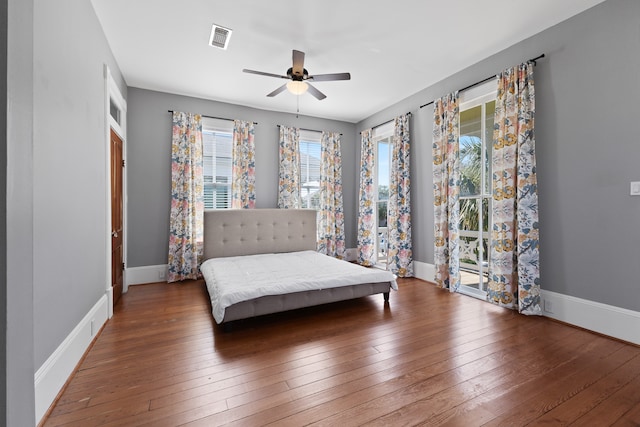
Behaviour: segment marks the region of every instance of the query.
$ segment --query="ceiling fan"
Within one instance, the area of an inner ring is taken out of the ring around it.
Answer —
[[[300,95],[308,91],[319,100],[326,98],[326,95],[321,92],[309,83],[311,81],[315,82],[345,80],[350,80],[350,73],[337,73],[329,74],[309,75],[308,71],[304,68],[304,61],[305,53],[297,50],[292,50],[292,67],[287,70],[286,75],[281,75],[246,69],[242,72],[272,77],[286,79],[290,81],[266,95],[269,97],[273,97],[287,89],[292,93],[296,95]]]

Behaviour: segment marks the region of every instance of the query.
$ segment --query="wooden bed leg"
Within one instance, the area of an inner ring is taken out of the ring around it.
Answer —
[[[385,292],[383,293],[384,299],[385,302],[389,302],[389,300],[390,292]]]

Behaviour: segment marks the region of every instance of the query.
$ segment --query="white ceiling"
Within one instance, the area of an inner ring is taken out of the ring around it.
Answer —
[[[299,97],[300,114],[357,122],[473,64],[603,1],[599,0],[375,0],[371,1],[335,0],[314,1],[268,0],[91,0],[119,66],[129,86],[203,98],[277,111],[296,112],[296,96],[285,91],[272,99],[265,95],[283,84],[285,80],[243,73],[245,68],[283,75],[291,65],[292,48],[306,52],[305,67],[311,75],[339,72],[351,72],[351,81],[318,82],[313,85],[328,96],[320,102],[307,93]],[[221,50],[208,45],[212,23],[233,29],[228,50]]]

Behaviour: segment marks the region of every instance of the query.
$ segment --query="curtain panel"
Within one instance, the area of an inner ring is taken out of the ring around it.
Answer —
[[[329,132],[322,132],[321,143],[320,199],[320,209],[318,217],[318,252],[341,259],[344,258],[345,246],[344,218],[343,203],[342,180],[341,137],[339,133]]]
[[[533,65],[526,63],[506,70],[498,76],[498,90],[496,104],[493,139],[492,170],[492,239],[489,268],[488,300],[496,304],[517,310],[524,314],[541,315],[540,298],[538,204],[534,129],[535,101]]]
[[[435,244],[434,248],[435,280],[438,286],[449,289],[452,293],[460,288],[459,241],[459,207],[460,181],[459,158],[459,98],[457,91],[434,101],[433,148],[432,146],[433,163],[434,213],[434,230]]]
[[[300,208],[300,166],[299,143],[299,128],[280,126],[279,149],[279,173],[278,200],[277,204],[278,208],[289,208],[296,209]]]
[[[200,115],[174,111],[172,119],[172,159],[171,168],[172,174],[168,263],[168,283],[188,279],[197,279],[199,274],[199,263],[202,255],[204,199],[203,183],[202,148],[202,124]]]
[[[399,277],[413,277],[411,221],[410,184],[410,143],[409,114],[395,118],[390,171],[390,181],[388,211],[387,213],[388,237],[387,269]]]
[[[232,184],[231,207],[235,209],[240,209],[255,208],[256,195],[255,194],[255,155],[254,132],[254,123],[240,120],[234,120],[232,155]]]
[[[376,262],[376,256],[375,249],[376,245],[374,231],[376,227],[376,222],[374,196],[374,181],[375,153],[372,135],[372,129],[368,129],[361,132],[361,151],[360,174],[359,204],[358,219],[358,255],[357,262],[362,265],[367,266],[373,266]]]

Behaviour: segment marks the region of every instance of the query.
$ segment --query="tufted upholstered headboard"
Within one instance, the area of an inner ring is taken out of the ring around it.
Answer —
[[[222,210],[206,210],[204,214],[204,259],[266,253],[276,253],[309,250],[316,250],[316,211],[309,209],[226,209]]]

